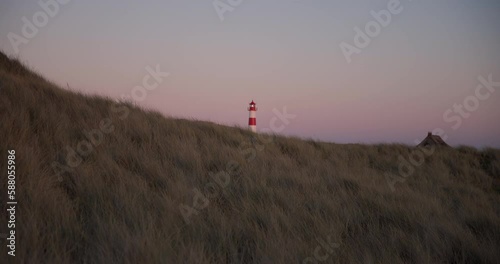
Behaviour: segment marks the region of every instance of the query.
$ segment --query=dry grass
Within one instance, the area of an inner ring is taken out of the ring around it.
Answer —
[[[481,150],[466,147],[437,150],[402,183],[398,183],[393,193],[388,186],[385,173],[398,174],[398,156],[408,157],[416,148],[402,145],[342,145],[275,136],[253,138],[247,130],[198,121],[167,118],[158,113],[145,111],[128,104],[117,104],[109,99],[72,93],[61,89],[28,70],[16,61],[0,54],[0,148],[2,153],[0,171],[6,172],[7,149],[15,149],[17,153],[18,243],[15,258],[8,257],[4,245],[0,257],[0,263],[6,260],[23,263],[301,263],[311,259],[323,240],[340,244],[328,252],[326,263],[498,263],[500,256],[500,150],[491,149]],[[99,128],[100,122],[109,118],[114,131],[103,134],[102,140],[73,168],[61,170],[70,163],[67,148],[77,150],[78,144],[87,140],[84,132]],[[227,170],[228,164],[238,164],[230,173],[230,182],[224,187],[215,186],[210,174]],[[4,174],[0,183],[2,193],[1,210],[6,213],[6,182]],[[186,224],[179,206],[197,211]],[[193,206],[194,189],[199,190],[209,200],[198,199]],[[3,216],[0,231],[6,233],[6,224]]]

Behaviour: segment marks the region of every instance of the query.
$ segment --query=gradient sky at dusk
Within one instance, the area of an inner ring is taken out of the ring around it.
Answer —
[[[253,98],[259,107],[257,123],[259,128],[269,127],[273,107],[297,115],[284,130],[283,134],[343,143],[366,143],[397,142],[412,144],[426,136],[427,132],[438,127],[445,131],[449,144],[500,147],[500,87],[485,100],[481,100],[478,108],[455,130],[442,117],[445,112],[474,94],[479,77],[491,74],[494,81],[500,82],[500,0],[443,0],[401,0],[402,12],[393,16],[390,24],[382,30],[360,54],[354,54],[348,64],[339,46],[341,42],[353,43],[355,26],[362,27],[373,18],[369,11],[386,9],[388,0],[355,0],[343,1],[321,0],[245,0],[231,12],[224,14],[224,21],[220,20],[211,1],[119,1],[74,1],[62,6],[57,14],[26,44],[21,45],[18,57],[32,68],[61,86],[88,93],[120,98],[122,94],[129,95],[133,87],[141,84],[148,65],[157,66],[171,74],[157,89],[148,92],[146,99],[136,103],[171,116],[213,121],[221,124],[247,126],[248,118],[247,105]],[[11,55],[16,55],[7,36],[10,31],[21,36],[23,15],[30,19],[42,9],[36,1],[20,1],[9,0],[0,2],[0,49]]]

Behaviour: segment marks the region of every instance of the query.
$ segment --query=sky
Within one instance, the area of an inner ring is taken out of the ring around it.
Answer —
[[[157,110],[167,116],[210,121],[226,125],[248,126],[248,104],[253,99],[257,105],[257,130],[337,143],[401,143],[413,145],[432,131],[441,134],[449,144],[500,148],[500,1],[490,0],[400,0],[273,0],[145,1],[49,0],[33,1],[3,0],[0,4],[0,50],[19,59],[50,80],[67,89],[131,101],[145,108]],[[291,118],[285,122],[272,123],[285,109]],[[169,75],[156,79],[150,74],[151,68]],[[144,88],[143,79],[159,85],[149,89]]]

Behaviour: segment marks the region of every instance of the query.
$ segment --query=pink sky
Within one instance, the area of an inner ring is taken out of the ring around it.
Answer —
[[[446,122],[442,115],[455,104],[462,104],[468,96],[474,96],[479,77],[491,74],[494,81],[500,82],[500,33],[499,22],[500,4],[494,1],[401,1],[402,12],[393,16],[390,24],[382,30],[360,54],[354,54],[348,64],[338,44],[344,42],[353,44],[355,27],[362,27],[373,18],[369,12],[385,9],[389,1],[351,1],[347,3],[334,3],[330,1],[283,1],[245,1],[226,14],[224,21],[220,21],[211,1],[154,1],[103,3],[96,1],[75,1],[61,7],[59,12],[28,43],[20,46],[19,58],[51,80],[65,87],[67,83],[75,90],[120,98],[122,94],[129,95],[147,74],[146,66],[158,66],[171,74],[157,88],[147,93],[146,99],[136,103],[171,116],[207,120],[223,124],[246,126],[248,119],[247,105],[253,98],[259,108],[257,115],[258,128],[268,127],[274,108],[286,109],[297,117],[280,133],[340,143],[364,143],[397,142],[409,144],[426,136],[427,132],[439,127],[446,132],[449,144],[500,147],[500,92],[494,91],[488,99],[479,101],[479,105],[456,130],[452,129],[453,122]],[[42,8],[35,2],[0,3],[0,48],[10,55],[15,53],[7,36],[9,32],[21,34],[23,15],[30,18]]]

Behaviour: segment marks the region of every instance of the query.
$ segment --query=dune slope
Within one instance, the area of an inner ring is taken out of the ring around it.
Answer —
[[[433,150],[432,154],[423,154],[422,164],[406,169],[400,159],[411,160],[423,152],[409,145],[344,145],[271,135],[255,136],[247,130],[205,122],[172,118],[125,103],[119,103],[107,98],[79,94],[62,89],[7,56],[0,54],[0,132],[1,210],[0,233],[7,234],[7,150],[15,149],[16,168],[16,257],[9,256],[3,238],[0,263],[499,263],[500,250],[500,150],[492,149],[478,150],[466,147]]]

